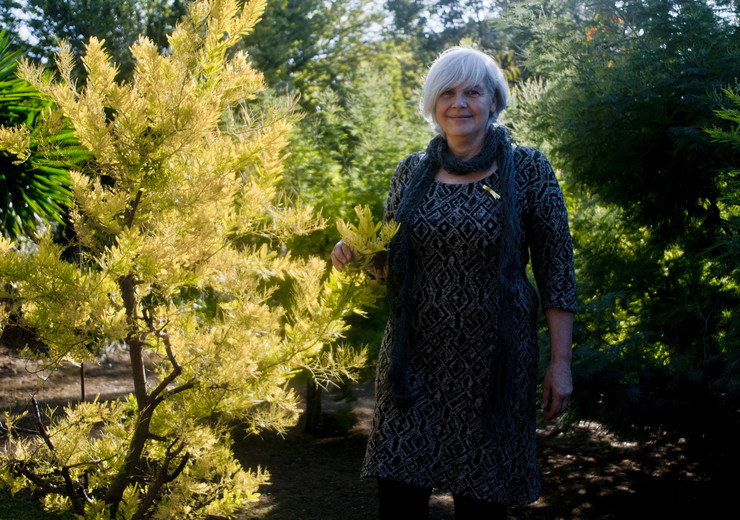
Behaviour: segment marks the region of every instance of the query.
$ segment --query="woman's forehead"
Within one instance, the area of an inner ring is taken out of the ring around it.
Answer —
[[[461,81],[460,78],[453,78],[457,81],[450,80],[447,85],[443,86],[443,90],[451,89],[455,90],[459,89],[466,90],[473,88],[481,89],[487,91],[488,89],[485,84],[485,81],[480,80],[476,80],[476,78],[466,78]]]

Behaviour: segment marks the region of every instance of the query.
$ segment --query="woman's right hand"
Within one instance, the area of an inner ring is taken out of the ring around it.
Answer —
[[[344,268],[347,263],[353,260],[353,255],[352,251],[349,246],[342,241],[344,240],[340,240],[335,246],[331,253],[331,257],[333,265],[340,273]]]

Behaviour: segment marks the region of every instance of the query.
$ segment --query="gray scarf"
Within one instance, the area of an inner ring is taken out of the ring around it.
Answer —
[[[409,390],[407,372],[407,354],[409,319],[408,312],[410,228],[416,213],[429,190],[440,167],[454,175],[465,175],[472,172],[485,171],[497,160],[501,184],[504,221],[500,246],[498,273],[500,306],[502,313],[499,323],[497,354],[490,360],[491,378],[482,417],[486,431],[494,438],[507,439],[513,431],[512,405],[513,355],[511,350],[516,343],[516,335],[513,309],[517,294],[517,280],[521,275],[519,268],[519,251],[523,233],[516,205],[517,198],[512,144],[504,126],[497,125],[489,127],[484,145],[479,154],[467,161],[457,158],[449,152],[446,139],[439,135],[431,140],[423,157],[410,175],[410,179],[394,218],[401,226],[389,246],[388,255],[389,265],[388,290],[391,301],[391,317],[393,324],[393,335],[390,352],[391,360],[388,376],[392,396],[399,407],[407,409],[417,398]]]

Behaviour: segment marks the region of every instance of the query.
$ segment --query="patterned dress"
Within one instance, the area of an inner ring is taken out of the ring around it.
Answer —
[[[373,425],[361,476],[384,477],[506,504],[530,503],[538,499],[540,486],[535,443],[536,386],[539,349],[537,339],[538,294],[524,275],[530,252],[542,307],[575,310],[575,287],[571,241],[563,196],[549,162],[538,150],[519,146],[514,151],[519,213],[523,219],[524,245],[520,253],[522,274],[518,301],[500,302],[497,284],[498,246],[501,233],[501,191],[497,172],[475,183],[453,185],[435,181],[422,203],[410,232],[410,323],[408,353],[408,382],[416,401],[407,409],[399,409],[392,399],[387,379],[392,322],[387,325],[379,357]],[[483,430],[484,397],[489,387],[489,361],[497,346],[497,321],[503,305],[514,305],[518,343],[511,348],[515,368],[513,413],[518,432],[507,443],[494,442]],[[423,154],[414,154],[401,161],[392,179],[384,219],[392,219],[410,176]]]

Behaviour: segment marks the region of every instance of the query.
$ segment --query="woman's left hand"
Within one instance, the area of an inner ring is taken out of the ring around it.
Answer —
[[[572,346],[573,312],[557,308],[547,308],[544,313],[550,334],[551,351],[550,364],[546,372],[544,380],[541,409],[549,409],[546,415],[546,420],[552,420],[557,418],[565,412],[573,390],[571,370]]]
[[[550,363],[544,377],[541,409],[549,409],[545,418],[548,420],[554,420],[561,416],[567,408],[573,390],[570,360],[566,361],[554,361]]]

